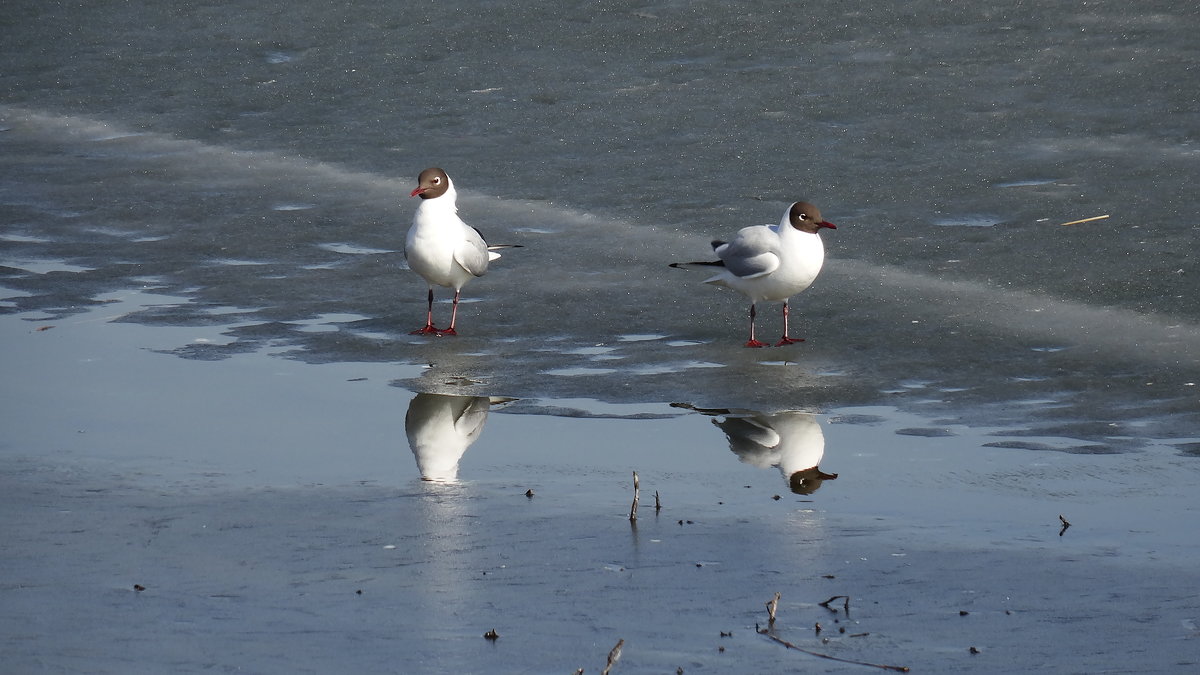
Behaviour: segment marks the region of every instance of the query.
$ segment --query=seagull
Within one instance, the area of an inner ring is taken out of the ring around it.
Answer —
[[[741,228],[730,242],[712,241],[712,247],[720,260],[671,264],[675,268],[716,267],[720,270],[704,282],[737,290],[750,298],[750,338],[744,347],[764,347],[768,345],[755,339],[756,303],[764,301],[783,301],[783,336],[776,346],[801,342],[804,338],[791,338],[788,330],[789,298],[810,287],[823,265],[824,249],[818,233],[821,228],[837,229],[835,225],[824,220],[818,208],[808,202],[801,201],[791,204],[777,226],[764,225]]]
[[[429,287],[426,325],[411,334],[445,336],[457,335],[455,324],[461,289],[469,281],[486,273],[490,261],[500,258],[495,249],[515,247],[511,245],[488,246],[479,231],[463,222],[457,214],[457,194],[452,181],[442,168],[430,167],[421,172],[418,178],[418,185],[409,196],[422,199],[406,238],[405,257],[410,268],[424,278]],[[437,329],[432,323],[432,309],[435,285],[454,289],[452,317],[448,329]]]

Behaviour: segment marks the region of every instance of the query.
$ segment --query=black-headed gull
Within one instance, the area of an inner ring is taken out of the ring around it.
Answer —
[[[486,273],[490,261],[500,257],[496,249],[514,247],[513,245],[488,246],[479,231],[463,222],[457,214],[456,192],[452,181],[443,169],[434,167],[423,170],[418,177],[418,186],[411,192],[410,197],[420,196],[422,201],[417,209],[406,239],[405,256],[410,268],[424,278],[429,286],[427,320],[424,327],[412,332],[413,334],[456,335],[455,324],[461,289],[469,281]],[[454,289],[452,316],[448,329],[435,329],[432,320],[432,309],[435,285]]]
[[[745,347],[763,347],[768,345],[755,339],[756,303],[763,301],[783,301],[783,335],[777,346],[803,341],[788,335],[789,298],[806,289],[813,283],[823,265],[824,249],[818,233],[821,228],[837,229],[835,225],[823,219],[819,210],[812,204],[803,201],[792,203],[776,226],[764,225],[741,228],[730,242],[713,241],[712,245],[719,261],[675,263],[671,267],[684,268],[697,266],[721,268],[704,282],[729,287],[742,293],[750,299],[750,338]]]

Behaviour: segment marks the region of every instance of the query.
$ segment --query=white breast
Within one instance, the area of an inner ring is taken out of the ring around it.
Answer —
[[[444,198],[424,200],[418,208],[406,239],[405,256],[410,268],[431,284],[459,289],[473,276],[455,261],[455,251],[464,244],[468,227],[457,215],[454,203]]]

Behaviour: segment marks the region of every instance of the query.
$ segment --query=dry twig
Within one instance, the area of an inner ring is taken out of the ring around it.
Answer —
[[[813,656],[835,661],[878,668],[891,671],[900,672],[909,672],[909,668],[905,666],[896,666],[884,664],[879,664],[842,658],[806,649],[789,642],[773,634],[770,629],[757,629],[756,627],[757,632],[782,645],[789,649],[792,649]]]
[[[819,603],[819,605],[836,613],[836,609],[830,607],[830,605],[835,599],[844,598],[843,608],[846,614],[849,615],[849,608],[850,596],[844,595],[836,595],[823,602]]]
[[[638,506],[640,498],[640,487],[638,474],[635,470],[633,474],[634,494],[629,519],[632,522],[636,522]]]
[[[766,605],[768,612],[768,625],[773,626],[775,622],[777,609],[781,596],[781,592],[776,592],[772,600],[768,601]]]
[[[611,669],[620,658],[624,640],[620,638],[608,655],[607,663],[601,674],[602,675],[609,675]]]
[[[909,672],[909,668],[905,666],[896,666],[884,664],[879,664],[842,658],[800,647],[781,638],[774,634],[774,627],[777,605],[781,594],[777,592],[772,600],[766,603],[768,611],[768,628],[762,629],[756,624],[755,628],[756,632],[786,647],[809,655],[834,661],[877,668],[897,672]],[[848,615],[849,596],[834,596],[820,604],[827,608],[832,601],[838,598],[845,598],[845,606]],[[855,637],[866,636],[867,632],[850,636]],[[821,629],[818,623],[815,628],[818,635]]]

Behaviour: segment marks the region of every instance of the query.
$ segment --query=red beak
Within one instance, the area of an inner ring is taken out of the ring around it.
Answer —
[[[410,198],[417,196],[421,194],[427,190],[427,188],[421,187],[416,187],[410,194]]]
[[[832,229],[837,229],[833,223],[825,221],[818,224],[818,229],[823,228],[821,227]]]

